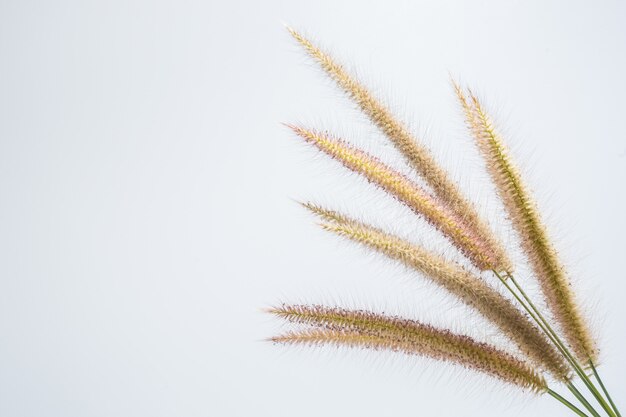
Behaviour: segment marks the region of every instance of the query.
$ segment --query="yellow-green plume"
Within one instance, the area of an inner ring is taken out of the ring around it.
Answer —
[[[291,332],[272,338],[272,342],[313,345],[325,344],[386,350],[418,355],[459,364],[467,368],[482,372],[519,387],[536,392],[545,392],[547,388],[546,382],[533,368],[509,354],[485,343],[480,343],[467,336],[454,333],[412,320],[386,316],[362,310],[354,311],[330,307],[297,305],[282,307],[270,310],[271,313],[289,321],[295,323],[313,326],[315,328]]]
[[[480,278],[459,266],[421,247],[379,229],[350,218],[342,214],[310,204],[305,206],[329,222],[320,225],[325,229],[375,250],[394,260],[400,261],[408,267],[420,273],[437,285],[443,288],[491,322],[516,344],[522,353],[537,365],[547,370],[557,379],[566,380],[570,379],[570,372],[567,364],[559,353],[546,338],[510,300],[506,298]]]
[[[499,271],[512,271],[512,265],[503,247],[486,224],[482,221],[475,208],[462,194],[458,187],[438,164],[427,149],[418,142],[404,125],[394,117],[387,107],[380,102],[359,82],[329,55],[320,49],[295,30],[288,28],[289,32],[314,60],[318,62],[321,67],[358,106],[374,125],[378,127],[404,156],[410,165],[426,182],[432,189],[435,195],[448,206],[450,210],[470,228],[475,235],[495,258],[495,269]]]
[[[564,268],[548,236],[535,204],[516,167],[510,159],[509,152],[477,97],[470,92],[468,100],[458,85],[454,85],[466,118],[467,124],[486,163],[489,172],[510,219],[521,240],[521,245],[538,279],[551,311],[563,330],[564,336],[580,361],[586,363],[597,358],[597,348],[586,323],[577,304]]]

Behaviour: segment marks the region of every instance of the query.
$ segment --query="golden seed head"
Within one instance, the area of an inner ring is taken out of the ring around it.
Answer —
[[[469,91],[469,101],[458,85],[454,85],[466,118],[468,127],[485,161],[488,170],[515,230],[519,234],[522,248],[538,279],[543,293],[554,316],[562,328],[566,339],[581,362],[586,364],[590,359],[597,360],[598,351],[595,342],[578,306],[564,267],[559,259],[558,255],[549,238],[534,201],[522,179],[517,168],[511,160],[508,150],[478,98]]]

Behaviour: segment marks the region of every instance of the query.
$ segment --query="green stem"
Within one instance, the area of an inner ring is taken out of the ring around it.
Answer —
[[[596,417],[601,417],[600,415],[591,405],[571,382],[568,382],[567,385],[568,388],[585,407]]]
[[[606,402],[602,396],[586,374],[576,359],[569,351],[565,345],[558,336],[526,294],[510,272],[506,275],[510,278],[514,285],[536,314],[547,329],[552,335],[554,339],[561,347],[564,354],[568,359],[574,368],[574,369],[586,386],[609,416],[614,417],[618,417],[613,410]]]
[[[566,406],[572,410],[573,412],[582,417],[588,417],[588,415],[583,412],[566,399],[557,393],[552,390],[548,388],[548,393],[553,397]]]
[[[554,338],[551,333],[547,330],[539,319],[535,314],[520,297],[511,287],[501,275],[494,271],[495,274],[509,291],[532,318],[546,335],[555,345],[560,352],[569,359],[564,351],[562,347]],[[570,391],[574,392],[576,397],[594,416],[598,416],[597,412],[580,393],[574,386],[569,387]]]
[[[522,295],[526,301],[522,300],[517,293],[497,271],[493,270],[494,274],[498,277],[503,284],[522,306],[541,329],[568,361],[574,370],[592,393],[597,398],[595,387],[591,383],[586,375],[574,357],[569,352],[563,343],[537,309],[529,298],[517,283],[511,274],[507,273],[508,276]],[[600,395],[602,401],[598,401],[610,417],[617,417],[604,401]],[[588,404],[589,404],[583,396],[580,397]],[[592,414],[598,414],[594,409]]]
[[[618,417],[622,417],[619,411],[608,392],[603,382],[600,377],[592,360],[589,357],[589,363],[593,372],[594,375],[605,395]]]

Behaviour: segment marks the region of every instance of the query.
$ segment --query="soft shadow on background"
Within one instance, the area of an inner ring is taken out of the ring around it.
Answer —
[[[350,66],[421,135],[485,210],[497,213],[485,175],[465,133],[448,81],[449,73],[475,88],[495,113],[529,178],[601,340],[603,376],[619,400],[626,363],[620,354],[626,345],[623,260],[626,229],[626,139],[624,133],[626,10],[622,2],[534,1],[248,2],[130,1],[0,1],[0,416],[436,416],[565,415],[558,404],[546,398],[537,399],[451,367],[388,354],[285,348],[262,341],[281,330],[261,309],[283,301],[326,302],[393,311],[493,337],[461,309],[405,271],[319,231],[293,200],[310,198],[379,220],[386,211],[388,224],[402,224],[406,213],[361,181],[298,142],[279,122],[296,122],[340,132],[393,158],[393,151],[304,56],[284,30],[284,22],[305,32]],[[505,222],[500,233],[510,239]]]

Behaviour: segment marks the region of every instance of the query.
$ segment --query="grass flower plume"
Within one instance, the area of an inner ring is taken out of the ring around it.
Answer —
[[[487,169],[515,229],[520,236],[523,250],[529,260],[555,318],[563,329],[564,335],[579,360],[587,363],[589,359],[597,360],[597,348],[586,323],[577,304],[564,268],[555,249],[548,238],[546,229],[541,220],[537,207],[512,160],[504,143],[478,98],[470,91],[468,100],[459,85],[455,84],[455,90],[465,114],[468,127],[478,147],[486,162]]]
[[[389,350],[424,356],[455,363],[487,374],[514,385],[537,392],[545,391],[547,386],[543,377],[527,364],[511,355],[488,344],[478,342],[467,336],[457,334],[412,320],[381,315],[366,311],[356,311],[320,306],[310,306],[294,305],[271,309],[270,313],[293,323],[303,324],[314,328],[287,333],[271,339],[276,342],[294,344],[329,344]]]
[[[476,96],[453,81],[453,86],[471,136],[484,159],[496,192],[515,231],[551,314],[541,311],[524,288],[524,280],[514,276],[514,266],[509,253],[484,219],[427,149],[370,91],[328,54],[293,29],[287,29],[305,51],[403,155],[412,172],[409,176],[343,140],[326,133],[293,125],[287,125],[296,135],[376,186],[379,191],[396,199],[447,239],[448,243],[468,262],[466,267],[447,257],[346,214],[311,203],[301,204],[320,219],[322,228],[399,263],[471,309],[472,313],[484,318],[505,338],[511,342],[510,346],[500,347],[488,340],[479,340],[416,320],[364,311],[317,305],[283,305],[267,310],[273,315],[289,323],[294,328],[269,340],[280,344],[317,346],[326,345],[393,351],[448,362],[492,377],[528,392],[552,397],[577,416],[622,417],[601,378],[595,365],[599,358],[599,351],[575,297],[566,272],[551,241],[532,197],[493,122]],[[554,389],[567,388],[569,399]],[[412,175],[422,179],[423,187]]]

